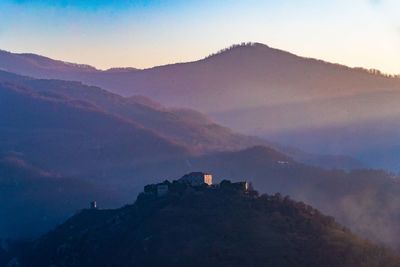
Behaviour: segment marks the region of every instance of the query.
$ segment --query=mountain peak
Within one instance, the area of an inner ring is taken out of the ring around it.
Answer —
[[[105,71],[105,72],[112,73],[126,73],[138,71],[141,69],[130,67],[112,67],[114,68],[110,68],[106,70]]]
[[[256,42],[243,42],[239,44],[234,44],[228,47],[222,49],[215,53],[213,53],[204,58],[205,59],[224,54],[236,51],[245,51],[263,49],[272,49],[268,45]]]

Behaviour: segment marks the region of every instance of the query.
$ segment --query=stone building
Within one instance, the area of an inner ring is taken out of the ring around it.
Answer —
[[[212,175],[208,173],[198,172],[194,172],[187,174],[180,178],[179,181],[180,182],[186,183],[192,186],[201,186],[207,184],[205,185],[211,186],[213,183],[212,179]]]

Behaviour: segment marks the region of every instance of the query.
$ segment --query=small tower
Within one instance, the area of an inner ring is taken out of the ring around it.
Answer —
[[[97,202],[95,201],[91,201],[90,204],[90,209],[93,209],[91,210],[96,209],[97,209]]]

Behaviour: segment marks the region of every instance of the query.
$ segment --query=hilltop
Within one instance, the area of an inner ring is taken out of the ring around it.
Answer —
[[[52,265],[69,267],[104,266],[268,266],[338,266],[342,267],[393,266],[400,266],[400,260],[389,251],[359,238],[343,227],[335,222],[333,218],[325,216],[315,209],[300,202],[296,202],[279,194],[258,196],[257,192],[251,189],[247,191],[241,187],[226,181],[212,187],[204,185],[194,187],[176,181],[170,184],[170,193],[160,196],[148,192],[140,194],[134,204],[112,210],[84,210],[35,242],[30,252],[20,259],[24,266],[48,266]]]

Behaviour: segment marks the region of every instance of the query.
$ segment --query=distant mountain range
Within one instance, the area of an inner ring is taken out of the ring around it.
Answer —
[[[100,206],[108,208],[132,201],[143,185],[160,179],[173,178],[185,172],[200,170],[210,171],[216,174],[217,179],[252,180],[263,192],[287,194],[298,200],[311,204],[325,213],[333,216],[358,234],[386,244],[398,249],[400,245],[396,238],[399,234],[400,186],[396,177],[382,171],[366,170],[352,171],[328,170],[306,164],[330,167],[358,167],[358,163],[350,158],[333,156],[321,156],[282,146],[253,137],[240,134],[220,125],[208,117],[192,109],[166,106],[146,96],[135,95],[126,98],[97,87],[69,81],[36,79],[0,71],[0,156],[7,164],[0,165],[0,182],[16,184],[20,186],[2,186],[0,198],[4,209],[13,211],[4,222],[4,216],[0,216],[0,225],[6,225],[0,232],[16,237],[22,227],[26,234],[35,234],[70,215],[72,211],[87,206],[90,200],[97,199]],[[223,55],[238,51],[267,50],[271,49],[260,45],[236,47],[199,62],[212,62]],[[10,171],[9,162],[10,158],[22,164],[14,170],[18,173],[28,166],[30,171],[39,169],[39,173],[27,174],[22,178]],[[83,72],[99,75],[105,73],[94,69],[54,61],[68,69],[79,69]],[[29,55],[29,60],[22,60],[20,64],[33,61],[37,71],[47,69],[42,66],[47,59]],[[52,217],[46,219],[49,223],[29,233],[30,228],[24,228],[25,222],[39,225],[45,213]],[[26,196],[35,207],[33,212],[18,208],[21,204],[19,196]],[[342,140],[355,147],[354,136],[345,135]],[[112,70],[114,76],[142,70]],[[372,78],[377,76],[359,70],[350,70]],[[60,68],[46,62],[47,68],[55,72]],[[26,178],[33,177],[39,181],[35,187]],[[62,185],[65,191],[58,196],[54,194]],[[378,76],[382,82],[395,80]],[[14,59],[15,54],[2,53]],[[364,134],[374,133],[366,128]],[[225,103],[221,95],[221,107]],[[281,138],[290,138],[282,133]],[[11,195],[5,201],[2,197]],[[7,61],[0,60],[0,65]]]
[[[236,45],[196,62],[174,64],[141,70],[125,68],[102,71],[88,66],[68,63],[30,54],[15,54],[7,52],[0,52],[0,68],[13,72],[39,78],[51,78],[81,81],[88,84],[95,85],[124,96],[141,95],[148,97],[168,106],[192,108],[209,115],[219,123],[241,133],[260,136],[285,145],[294,146],[313,153],[326,154],[348,155],[362,159],[368,166],[391,169],[396,171],[400,168],[397,164],[400,146],[396,137],[400,134],[400,130],[397,126],[399,119],[400,79],[383,75],[378,72],[328,63],[324,61],[301,57],[261,44]],[[391,159],[380,156],[390,152]],[[371,149],[365,149],[364,143],[371,144]],[[374,131],[382,126],[384,131]],[[310,145],[309,139],[316,141]]]
[[[141,194],[135,203],[116,210],[85,210],[74,216],[51,232],[31,244],[25,245],[26,248],[16,255],[20,266],[59,266],[74,267],[107,266],[258,266],[286,266],[299,267],[322,266],[361,267],[400,266],[400,259],[387,249],[372,244],[354,235],[348,230],[335,222],[333,218],[322,215],[318,210],[280,195],[263,195],[259,197],[249,195],[226,182],[216,189],[202,188],[172,191],[165,198],[149,194]]]

